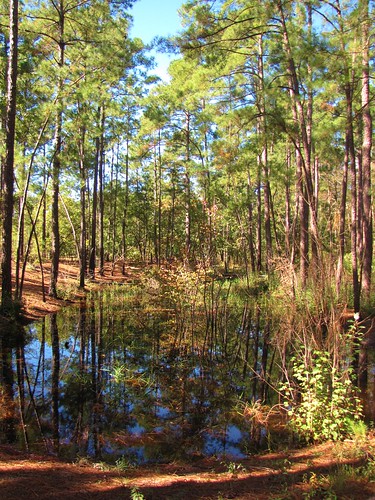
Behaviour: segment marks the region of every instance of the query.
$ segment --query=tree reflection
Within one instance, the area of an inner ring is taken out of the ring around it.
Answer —
[[[59,389],[60,375],[60,357],[59,334],[57,322],[57,315],[53,313],[50,317],[51,345],[52,345],[52,378],[51,387],[52,409],[52,433],[54,448],[57,453],[60,447],[59,410],[59,397],[60,393]]]
[[[1,337],[1,369],[0,373],[1,393],[1,404],[0,409],[1,415],[2,433],[6,442],[10,443],[14,443],[17,438],[16,428],[17,422],[16,407],[14,399],[15,395],[14,390],[14,378],[13,357],[13,353],[16,343],[14,339],[14,329],[10,332],[5,331]]]
[[[137,288],[132,293],[113,288],[88,297],[77,309],[69,308],[30,328],[30,344],[26,350],[19,348],[17,369],[21,419],[28,430],[23,439],[31,449],[35,444],[38,427],[43,436],[52,438],[55,450],[69,457],[89,455],[101,460],[114,460],[121,455],[131,462],[155,462],[206,454],[240,454],[250,446],[260,442],[261,427],[250,437],[253,427],[241,410],[241,402],[267,401],[276,395],[269,391],[274,354],[270,354],[271,338],[271,324],[263,319],[261,309],[244,297],[235,297],[225,283],[204,285],[202,301],[198,301],[196,292],[191,291],[194,304],[185,299],[173,302],[160,293],[148,294]],[[13,387],[10,351],[3,346],[3,375]]]

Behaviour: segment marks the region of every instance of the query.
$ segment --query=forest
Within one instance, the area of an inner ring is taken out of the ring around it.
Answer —
[[[187,0],[179,10],[182,28],[176,37],[155,39],[150,47],[129,35],[134,0],[1,0],[1,7],[1,176],[1,315],[13,319],[22,307],[25,274],[28,266],[41,270],[40,281],[49,298],[61,297],[60,266],[63,260],[78,261],[77,288],[82,289],[117,265],[125,277],[132,262],[151,270],[152,277],[174,303],[192,308],[193,296],[215,315],[228,311],[230,299],[222,310],[214,286],[236,288],[263,312],[260,322],[264,344],[251,369],[264,389],[254,389],[263,403],[267,401],[267,386],[277,387],[278,400],[291,419],[295,430],[305,442],[346,437],[363,418],[361,390],[368,382],[367,350],[360,347],[373,336],[373,214],[372,157],[374,94],[374,10],[370,0]],[[167,82],[155,77],[151,48],[174,55]],[[266,378],[272,361],[264,345],[274,348],[278,370],[277,381]],[[42,271],[48,263],[49,276]]]
[[[372,143],[372,13],[368,2],[187,2],[181,9],[183,32],[173,40],[159,40],[160,47],[180,54],[170,67],[171,82],[159,83],[152,76],[152,63],[141,40],[128,38],[131,2],[29,2],[19,10],[18,2],[12,2],[9,16],[3,4],[3,19],[10,18],[2,27],[3,118],[2,187],[2,302],[11,294],[9,261],[13,258],[16,271],[15,298],[22,298],[22,264],[30,260],[51,260],[50,295],[57,295],[59,258],[78,257],[80,262],[79,286],[84,286],[86,274],[100,273],[105,260],[134,259],[157,263],[177,261],[208,267],[223,266],[226,273],[240,267],[249,275],[277,272],[284,268],[292,273],[296,287],[328,287],[358,313],[362,302],[367,303],[371,290],[372,243],[371,151]]]

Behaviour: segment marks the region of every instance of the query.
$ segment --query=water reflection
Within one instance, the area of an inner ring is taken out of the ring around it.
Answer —
[[[13,439],[17,437],[27,448],[52,450],[70,458],[87,455],[100,459],[116,461],[119,457],[130,462],[158,462],[187,457],[207,455],[242,457],[263,438],[261,429],[254,430],[254,424],[243,414],[241,403],[277,397],[267,392],[273,371],[275,351],[271,348],[269,324],[262,322],[259,309],[250,307],[246,300],[238,300],[228,308],[228,295],[216,296],[215,304],[196,306],[193,314],[185,308],[170,307],[170,303],[161,305],[158,297],[145,299],[137,292],[113,289],[90,297],[77,308],[70,308],[30,326],[25,335],[26,342],[15,346],[2,345],[2,384],[10,392],[3,397],[10,401],[20,401],[19,406],[8,425],[4,423],[3,432]],[[11,353],[16,351],[16,364]],[[15,426],[14,416],[19,415]]]

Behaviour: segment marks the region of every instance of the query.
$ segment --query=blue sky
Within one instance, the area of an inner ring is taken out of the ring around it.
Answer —
[[[177,11],[186,0],[138,0],[134,5],[130,12],[134,19],[133,26],[130,33],[132,37],[140,37],[145,43],[149,43],[155,36],[162,36],[173,35],[181,28]],[[166,71],[170,61],[170,57],[165,54],[157,54],[156,59],[158,66],[157,74],[163,78],[166,76]]]
[[[139,37],[146,43],[150,42],[153,37],[158,35],[163,36],[173,34],[180,29],[179,17],[177,11],[185,1],[183,0],[138,0],[131,9],[131,13],[134,19],[134,24],[131,33],[133,37]]]

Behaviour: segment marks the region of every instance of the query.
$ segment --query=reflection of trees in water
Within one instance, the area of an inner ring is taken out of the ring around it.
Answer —
[[[59,336],[56,313],[50,316],[50,327],[52,351],[52,374],[51,387],[52,409],[52,433],[54,448],[57,453],[59,450],[60,442],[59,419],[59,392],[60,370],[60,359]]]
[[[12,443],[16,441],[16,405],[14,399],[14,382],[13,351],[15,348],[15,343],[13,340],[14,331],[8,332],[4,332],[1,338],[1,371],[0,375],[1,379],[1,412],[2,434],[7,442]]]
[[[34,341],[23,352],[19,351],[18,378],[21,404],[20,411],[29,434],[23,438],[25,442],[40,441],[41,436],[69,456],[89,454],[103,459],[111,448],[121,455],[142,452],[145,459],[156,460],[183,454],[201,453],[208,438],[217,440],[222,448],[230,441],[227,430],[232,424],[239,427],[246,441],[250,424],[238,414],[238,401],[243,400],[253,402],[275,397],[269,390],[274,355],[270,350],[270,325],[262,319],[261,310],[246,300],[235,298],[221,282],[219,288],[208,287],[202,304],[196,298],[194,304],[180,302],[177,308],[168,303],[161,307],[160,298],[141,297],[137,294],[125,296],[121,291],[99,294],[97,298],[84,300],[79,309],[70,308],[30,328]],[[237,446],[245,448],[244,440]]]

